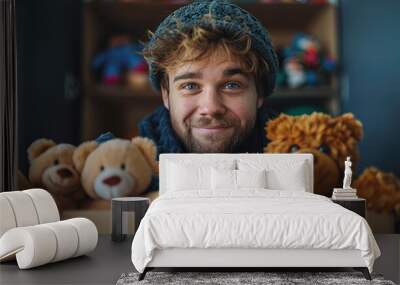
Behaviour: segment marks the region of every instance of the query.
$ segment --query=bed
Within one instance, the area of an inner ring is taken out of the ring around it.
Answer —
[[[155,268],[212,267],[256,268],[285,267],[350,267],[362,271],[366,279],[370,280],[374,262],[381,254],[367,221],[360,216],[332,202],[329,198],[313,194],[313,156],[309,154],[160,154],[160,197],[154,200],[140,224],[132,242],[132,263],[140,273],[139,280],[143,279],[148,271]]]

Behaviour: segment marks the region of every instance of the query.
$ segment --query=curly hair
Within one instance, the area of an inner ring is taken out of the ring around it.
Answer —
[[[177,28],[165,33],[165,36],[157,37],[153,43],[146,45],[141,53],[148,63],[152,62],[157,64],[158,71],[161,75],[160,85],[169,91],[168,76],[167,72],[183,64],[190,62],[204,59],[210,57],[214,52],[221,51],[225,53],[229,59],[237,59],[244,72],[254,76],[258,96],[263,96],[265,89],[265,84],[269,69],[268,63],[252,48],[252,40],[250,36],[245,33],[240,33],[230,34],[215,27],[196,26],[188,29],[181,28],[182,26],[177,20]],[[148,34],[149,38],[153,38],[155,34],[148,29]]]

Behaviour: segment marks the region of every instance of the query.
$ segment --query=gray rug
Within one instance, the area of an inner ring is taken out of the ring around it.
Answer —
[[[337,284],[379,284],[396,285],[392,281],[384,280],[382,275],[371,275],[372,281],[366,280],[361,272],[155,272],[149,271],[144,280],[138,281],[139,273],[132,273],[122,274],[116,285],[151,284],[155,284],[159,285],[166,284],[178,285],[195,284],[221,284],[225,285],[240,284],[280,284],[284,285],[295,284],[326,284],[330,285]]]

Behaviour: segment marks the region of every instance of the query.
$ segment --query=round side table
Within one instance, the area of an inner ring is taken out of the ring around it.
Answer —
[[[149,206],[150,202],[150,198],[140,197],[120,197],[118,198],[113,198],[111,203],[112,209],[112,241],[122,241],[126,238],[126,234],[122,233],[123,225],[122,226],[123,219],[123,212],[135,212],[135,233],[141,220],[144,216]]]

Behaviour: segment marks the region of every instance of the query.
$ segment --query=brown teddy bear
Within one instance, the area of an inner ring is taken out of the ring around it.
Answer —
[[[265,147],[264,151],[271,153],[312,153],[314,157],[314,192],[322,195],[331,196],[333,187],[339,187],[339,181],[343,178],[344,164],[347,156],[351,156],[353,173],[356,168],[357,162],[359,158],[358,143],[361,139],[363,135],[362,125],[360,121],[356,120],[352,114],[348,113],[334,118],[326,114],[314,112],[312,115],[290,116],[283,113],[275,119],[268,122],[265,128],[270,143]]]
[[[363,136],[363,130],[362,123],[349,113],[335,117],[322,113],[315,112],[310,115],[292,116],[282,114],[273,120],[267,122],[265,129],[270,142],[263,151],[270,153],[312,153],[314,157],[314,193],[330,197],[334,187],[342,187],[344,168],[344,162],[347,156],[351,156],[353,174],[359,158],[358,144]],[[375,168],[367,168],[360,177],[353,179],[352,187],[357,189],[357,195],[367,199],[369,208],[376,210],[385,210],[389,211],[400,208],[400,181],[396,176],[380,171]]]
[[[365,198],[367,201],[368,208],[380,212],[388,212],[394,209],[400,217],[400,179],[392,173],[383,172],[374,167],[369,167],[353,182],[353,187],[356,188],[359,196]]]
[[[27,149],[28,157],[30,163],[29,172],[29,178],[30,182],[33,187],[40,187],[50,192],[54,198],[60,211],[67,209],[75,209],[79,207],[79,203],[84,199],[85,195],[81,187],[79,174],[74,167],[72,157],[76,148],[74,145],[62,143],[57,145],[53,140],[42,138],[33,142]]]
[[[157,150],[155,145],[150,139],[139,137],[135,137],[131,141],[123,139],[116,138],[100,143],[93,141],[86,142],[80,145],[73,154],[73,159],[75,167],[81,174],[81,182],[85,191],[91,198],[82,207],[86,209],[110,209],[110,200],[115,197],[132,196],[138,196],[143,194],[150,183],[153,175],[158,173],[158,164],[156,160],[156,156]]]

